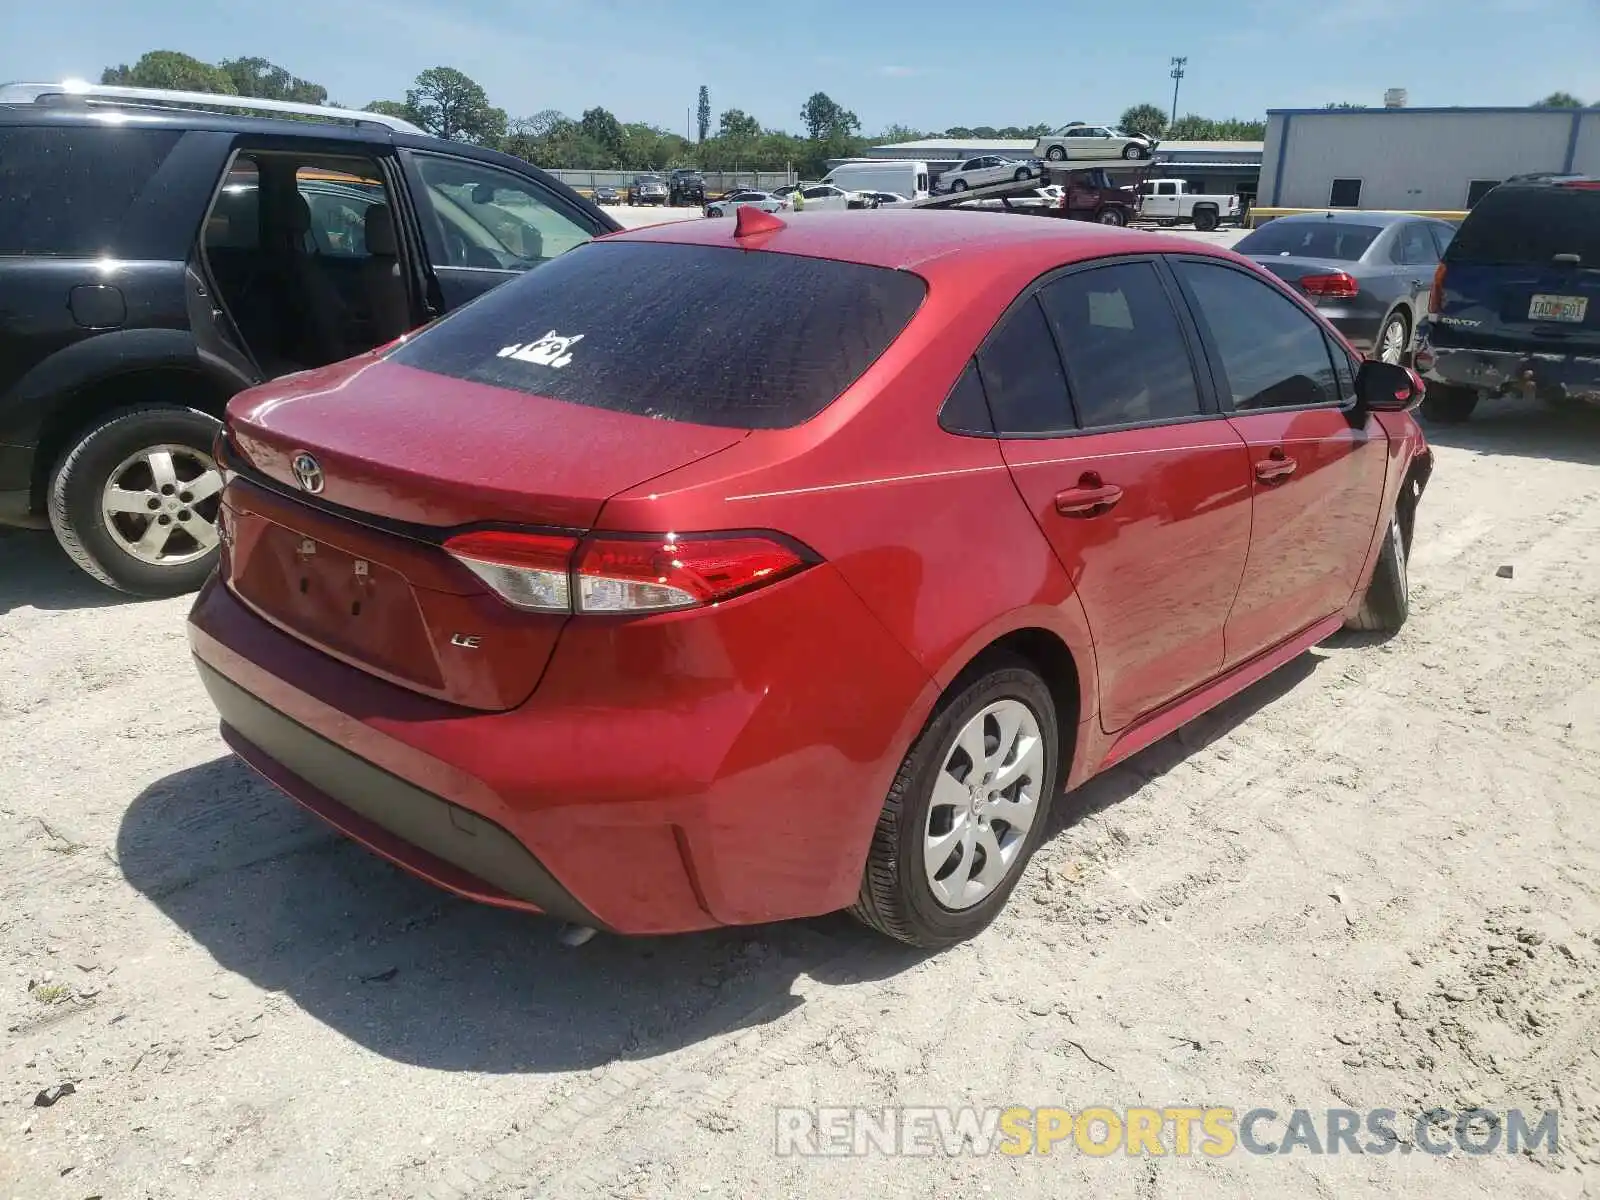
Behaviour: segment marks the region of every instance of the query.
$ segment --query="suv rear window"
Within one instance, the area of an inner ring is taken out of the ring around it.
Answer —
[[[1351,261],[1359,260],[1381,231],[1378,227],[1333,220],[1295,221],[1273,220],[1251,233],[1232,247],[1236,252],[1247,255],[1283,255]]]
[[[434,373],[576,403],[661,419],[716,426],[757,429],[790,427],[814,417],[851,385],[896,338],[920,306],[926,290],[921,278],[906,272],[838,261],[734,248],[600,241],[574,250],[488,293],[395,350],[391,361]]]
[[[1502,184],[1484,196],[1465,218],[1445,254],[1445,262],[1514,263],[1548,264],[1556,254],[1578,254],[1586,267],[1600,266],[1600,189],[1563,186],[1520,187]]]
[[[0,129],[0,254],[39,254],[89,256],[115,252],[123,220],[183,133],[177,130],[92,127],[4,127]]]

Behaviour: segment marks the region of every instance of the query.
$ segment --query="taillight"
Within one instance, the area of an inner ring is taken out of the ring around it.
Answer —
[[[1353,277],[1343,271],[1330,274],[1306,276],[1299,281],[1301,288],[1309,295],[1321,298],[1355,298],[1359,293],[1359,284]]]
[[[566,612],[571,610],[570,564],[579,541],[571,536],[510,531],[475,531],[448,538],[443,547],[512,606],[531,611]]]
[[[755,534],[629,537],[601,535],[582,541],[566,535],[499,531],[477,531],[449,537],[443,547],[509,604],[530,611],[596,613],[654,612],[711,605],[780,580],[806,568],[813,561],[797,548],[775,538]]]
[[[1433,277],[1428,303],[1428,314],[1438,314],[1442,310],[1443,288],[1446,276],[1446,266],[1445,262],[1440,262],[1436,267]]]
[[[677,538],[670,534],[658,539],[595,538],[585,542],[575,568],[578,610],[585,612],[653,611],[713,604],[796,573],[808,562],[793,548],[766,537],[747,535],[705,538]]]

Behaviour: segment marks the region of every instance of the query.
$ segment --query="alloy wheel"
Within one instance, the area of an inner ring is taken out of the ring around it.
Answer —
[[[124,460],[110,474],[103,490],[101,507],[105,529],[119,549],[142,562],[157,566],[177,566],[192,562],[211,552],[218,543],[215,523],[224,480],[211,456],[191,446],[161,444],[140,450]]]
[[[1027,705],[1016,699],[1002,699],[988,705],[964,724],[947,753],[936,777],[924,832],[924,868],[931,891],[940,904],[953,911],[972,908],[996,890],[1016,865],[1034,821],[1045,780],[1045,751],[1037,717]]]
[[[1392,318],[1384,327],[1380,337],[1379,357],[1385,364],[1399,365],[1403,360],[1405,348],[1405,323],[1399,318]]]

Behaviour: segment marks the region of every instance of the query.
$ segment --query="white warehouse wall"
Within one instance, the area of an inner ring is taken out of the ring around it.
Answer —
[[[1457,210],[1465,207],[1469,182],[1477,179],[1502,180],[1514,174],[1567,169],[1575,115],[1580,119],[1578,149],[1571,170],[1600,170],[1600,112],[1561,110],[1384,110],[1360,112],[1279,112],[1270,114],[1261,174],[1263,203],[1283,207],[1327,207],[1333,179],[1362,179],[1360,206],[1367,209]]]

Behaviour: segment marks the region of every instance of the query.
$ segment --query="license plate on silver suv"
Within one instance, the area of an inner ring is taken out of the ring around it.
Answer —
[[[1588,297],[1541,294],[1534,294],[1531,300],[1528,316],[1529,320],[1580,323],[1585,319],[1588,301]]]

